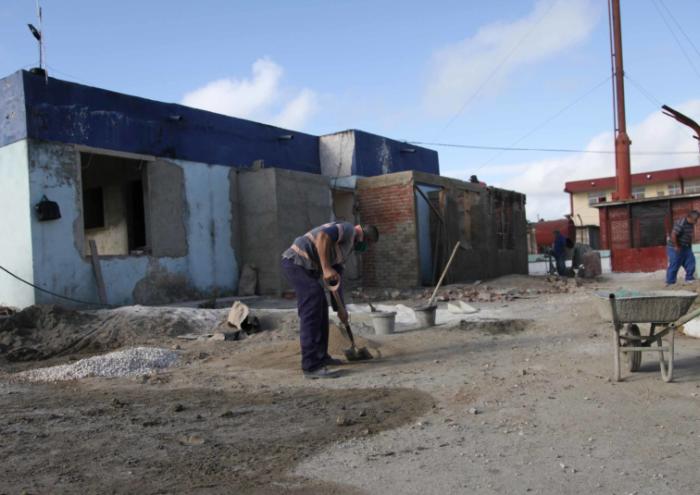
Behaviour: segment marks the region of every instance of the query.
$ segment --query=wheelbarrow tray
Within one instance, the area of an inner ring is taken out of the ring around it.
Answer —
[[[694,292],[677,290],[636,291],[624,290],[616,291],[599,291],[595,293],[596,306],[601,317],[606,320],[613,321],[612,309],[609,295],[614,294],[618,323],[658,323],[662,324],[675,322],[688,312],[698,295]]]
[[[639,371],[643,352],[651,352],[658,353],[659,363],[662,379],[667,382],[671,381],[673,376],[674,338],[676,327],[700,315],[699,310],[686,314],[697,297],[696,292],[663,290],[653,291],[633,291],[621,289],[615,292],[595,292],[599,312],[603,318],[612,321],[613,329],[614,361],[613,378],[617,381],[621,381],[621,361],[624,356],[628,371]],[[643,335],[637,323],[649,323],[649,334]]]

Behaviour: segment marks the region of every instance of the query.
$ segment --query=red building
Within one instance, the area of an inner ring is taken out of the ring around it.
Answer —
[[[598,204],[600,219],[600,235],[602,248],[611,250],[611,267],[614,272],[650,272],[666,268],[667,263],[666,248],[667,238],[672,228],[673,222],[685,216],[692,210],[700,210],[700,193],[692,193],[662,198],[650,198]],[[700,239],[700,223],[695,227],[695,240]]]

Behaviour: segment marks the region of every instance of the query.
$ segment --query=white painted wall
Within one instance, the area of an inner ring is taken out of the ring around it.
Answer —
[[[344,177],[352,174],[353,165],[355,157],[355,136],[352,130],[329,135],[321,136],[319,140],[319,152],[321,168],[321,174],[330,177]]]
[[[235,254],[231,243],[233,223],[236,220],[232,218],[229,191],[230,186],[229,175],[231,167],[175,160],[184,169],[185,191],[189,212],[186,226],[189,250],[187,256],[188,270],[192,281],[199,290],[208,291],[215,287],[237,287],[239,272]]]
[[[62,217],[57,220],[41,222],[33,215],[31,223],[35,281],[38,286],[68,297],[89,301],[98,301],[97,290],[89,260],[84,259],[80,251],[84,241],[80,211],[80,168],[79,155],[71,146],[30,140],[28,149],[29,163],[29,180],[31,204],[36,204],[44,194],[49,199],[58,203]],[[71,305],[71,303],[41,292],[36,291],[36,302],[46,304],[50,303]]]
[[[229,193],[229,167],[181,161],[170,161],[183,168],[188,215],[185,220],[188,249],[187,255],[179,258],[156,258],[145,256],[125,256],[100,258],[109,304],[121,305],[133,303],[133,291],[137,284],[148,274],[158,270],[184,275],[196,289],[206,293],[217,287],[224,292],[237,289],[238,268],[234,251],[231,245],[231,230],[233,226]],[[25,204],[24,213],[44,195],[60,204],[62,219],[48,222],[39,222],[31,216],[31,237],[28,233],[23,251],[28,259],[34,258],[33,268],[35,284],[72,298],[93,302],[99,301],[90,259],[83,256],[81,249],[85,242],[81,209],[81,192],[79,155],[71,145],[30,141],[24,152],[25,199],[18,198],[11,203]],[[71,304],[46,294],[36,292],[36,303]],[[31,304],[32,300],[26,298],[20,306]],[[29,171],[27,179],[27,153],[29,157]],[[0,254],[4,250],[0,243]]]
[[[34,208],[30,202],[28,170],[28,149],[26,139],[0,148],[0,210],[3,214],[2,223],[3,233],[0,237],[0,265],[32,283],[34,279],[32,260],[31,216]],[[34,291],[31,287],[20,282],[4,272],[0,272],[0,305],[23,307],[34,303]]]

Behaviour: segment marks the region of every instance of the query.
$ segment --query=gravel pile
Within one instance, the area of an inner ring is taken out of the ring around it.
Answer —
[[[177,352],[166,349],[149,347],[136,347],[89,358],[83,359],[71,364],[61,365],[52,367],[35,369],[17,373],[15,377],[22,380],[37,382],[50,382],[79,379],[89,377],[119,377],[151,373],[160,369],[167,368],[175,364],[179,356]]]

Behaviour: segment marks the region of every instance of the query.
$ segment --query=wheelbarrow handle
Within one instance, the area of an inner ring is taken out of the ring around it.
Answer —
[[[677,327],[682,325],[694,319],[699,316],[700,316],[700,308],[697,309],[683,316],[673,323],[673,325]]]

